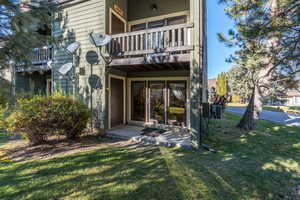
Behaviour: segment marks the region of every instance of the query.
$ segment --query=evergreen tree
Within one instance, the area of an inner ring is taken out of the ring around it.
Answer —
[[[228,83],[226,75],[226,73],[222,72],[224,73],[219,74],[217,79],[216,86],[216,90],[217,96],[223,97],[227,98],[228,94]]]
[[[35,2],[32,0],[27,3],[19,3],[19,1],[13,0],[0,0],[0,66],[5,66],[11,61],[19,62],[30,61],[33,55],[33,49],[51,43],[55,40],[51,36],[51,14],[56,10],[55,6],[47,1]]]
[[[229,89],[230,88],[229,94],[232,96],[239,96],[242,100],[243,102],[247,102],[249,99],[251,95],[251,89],[253,86],[251,85],[251,81],[247,81],[251,79],[250,74],[248,70],[242,67],[238,66],[233,66],[227,73]]]
[[[262,103],[264,97],[274,93],[274,88],[278,91],[297,87],[297,81],[295,78],[296,74],[300,72],[300,4],[300,0],[219,0],[227,6],[226,11],[231,18],[235,21],[237,32],[229,31],[230,38],[226,38],[220,33],[219,38],[229,46],[236,46],[240,49],[229,59],[238,66],[242,68],[244,72],[240,74],[239,78],[247,80],[247,86],[251,91],[251,96],[249,104],[243,117],[237,127],[248,130],[252,130],[256,128],[256,122],[260,117],[262,109]]]

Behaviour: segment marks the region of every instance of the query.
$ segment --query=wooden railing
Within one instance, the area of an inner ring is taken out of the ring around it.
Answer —
[[[188,24],[173,25],[160,28],[149,29],[145,30],[125,33],[122,34],[112,35],[112,41],[107,47],[107,53],[111,56],[121,57],[124,56],[135,56],[149,54],[162,53],[166,53],[179,54],[193,49],[193,43],[191,39],[191,31],[193,27],[193,23],[186,23]]]
[[[34,57],[32,61],[32,64],[41,64],[46,63],[51,60],[53,59],[53,46],[44,46],[46,47],[38,48],[34,49],[35,53]]]

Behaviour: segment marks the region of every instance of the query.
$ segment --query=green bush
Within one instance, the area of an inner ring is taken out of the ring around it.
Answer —
[[[65,135],[69,139],[73,139],[80,135],[86,127],[88,121],[90,116],[90,112],[86,105],[79,101],[70,97],[63,96],[59,94],[55,94],[51,96],[35,96],[30,99],[19,99],[17,103],[17,109],[10,115],[6,121],[11,131],[24,133],[24,134],[29,140],[33,144],[38,144],[43,143],[47,141],[48,136],[53,135]]]
[[[6,108],[2,106],[0,106],[0,131],[7,129],[6,128],[6,119],[5,121],[6,117]]]

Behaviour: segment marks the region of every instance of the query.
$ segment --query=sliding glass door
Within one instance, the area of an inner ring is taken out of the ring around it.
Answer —
[[[186,126],[186,116],[187,112],[186,108],[187,104],[187,86],[186,81],[133,81],[131,90],[132,92],[131,99],[132,97],[131,112],[131,118],[133,121],[150,122],[160,124],[165,124],[184,127]]]
[[[131,87],[131,119],[134,121],[146,121],[146,82],[144,81],[133,81]]]
[[[163,124],[165,123],[165,96],[164,91],[165,85],[164,81],[150,81],[149,84],[149,109],[150,121],[153,122]]]
[[[167,96],[168,104],[167,108],[168,110],[168,124],[178,126],[186,126],[186,98],[187,100],[186,93],[186,82],[180,81],[175,81],[173,82],[168,82],[168,98]]]

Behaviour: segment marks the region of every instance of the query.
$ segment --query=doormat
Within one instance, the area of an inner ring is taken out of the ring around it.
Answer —
[[[154,128],[150,128],[148,127],[144,129],[143,128],[141,135],[143,135],[151,137],[157,137],[166,132],[166,130]]]

